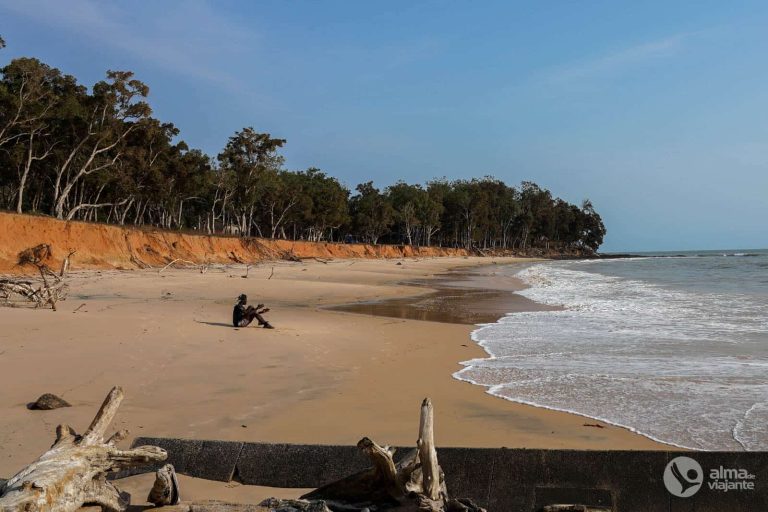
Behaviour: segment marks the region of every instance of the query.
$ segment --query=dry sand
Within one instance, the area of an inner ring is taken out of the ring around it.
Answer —
[[[452,267],[489,264],[488,258],[439,258],[417,260],[335,260],[330,262],[266,263],[252,269],[245,280],[243,267],[218,268],[203,274],[193,270],[85,271],[72,274],[70,298],[56,312],[17,308],[0,308],[0,476],[9,477],[51,446],[56,425],[63,422],[83,431],[111,386],[121,384],[127,394],[113,428],[128,428],[132,435],[231,440],[354,445],[363,435],[388,444],[410,445],[415,442],[420,401],[430,395],[436,407],[436,442],[441,446],[568,448],[589,449],[665,449],[670,448],[618,427],[595,428],[583,425],[597,422],[577,416],[513,403],[486,394],[483,388],[453,379],[459,362],[486,354],[468,338],[473,326],[366,315],[324,309],[330,305],[410,296],[430,291],[400,282],[432,278]],[[236,295],[245,291],[253,303],[264,302],[273,309],[268,315],[276,330],[230,327],[231,311]],[[68,400],[74,407],[49,411],[28,411],[24,405],[48,391]],[[498,283],[491,266],[478,279]],[[225,497],[238,498],[235,487],[221,489]],[[517,260],[498,258],[496,263],[510,263]]]

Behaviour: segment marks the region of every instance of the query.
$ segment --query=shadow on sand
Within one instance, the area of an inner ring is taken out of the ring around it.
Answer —
[[[212,322],[195,320],[196,323],[204,324],[212,326],[222,327],[226,327],[234,329],[238,329],[235,327],[230,323],[216,322]]]

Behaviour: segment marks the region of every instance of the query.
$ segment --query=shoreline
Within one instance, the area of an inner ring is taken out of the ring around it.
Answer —
[[[560,307],[538,303],[517,293],[527,287],[519,278],[505,275],[500,282],[496,277],[497,273],[493,271],[500,265],[495,261],[470,267],[452,267],[441,273],[414,281],[398,283],[407,286],[416,286],[424,289],[423,293],[390,299],[358,302],[329,306],[327,310],[347,312],[366,315],[476,326],[480,324],[495,323],[505,315],[517,312],[559,310]],[[512,263],[510,265],[526,265],[545,260],[530,259],[529,261]]]
[[[458,267],[448,269],[445,273],[414,283],[429,291],[423,294],[373,302],[346,304],[338,306],[328,306],[329,310],[342,311],[367,315],[469,325],[474,327],[469,338],[484,351],[486,358],[496,358],[475,336],[476,331],[485,324],[493,324],[509,314],[533,311],[557,311],[565,308],[540,303],[516,293],[530,287],[515,276],[507,276],[507,283],[493,282],[491,277],[497,275],[493,271],[497,262],[464,268]],[[513,403],[577,416],[623,429],[673,449],[688,450],[692,448],[665,441],[627,425],[582,413],[578,411],[552,407],[534,402],[497,395],[490,392],[490,387],[460,375],[469,365],[465,364],[472,360],[458,361],[462,368],[451,375],[454,379],[474,385],[493,397]],[[477,293],[488,293],[487,297],[481,297],[481,307],[472,310],[484,310],[478,315],[470,315],[469,319],[444,306],[440,301],[450,297],[449,308],[470,306],[468,301],[476,298]],[[529,262],[520,262],[502,265],[519,269],[547,260],[533,260]]]
[[[328,305],[423,295],[426,288],[396,283],[434,277],[450,268],[531,260],[454,258],[383,260],[335,260],[330,262],[270,263],[253,267],[247,279],[241,278],[242,269],[228,268],[203,274],[195,270],[141,271],[79,271],[72,274],[70,296],[56,312],[18,308],[0,308],[0,320],[6,328],[0,333],[2,374],[0,380],[7,397],[0,406],[0,476],[9,477],[49,447],[56,424],[65,423],[82,432],[107,390],[118,383],[126,389],[126,399],[112,428],[131,430],[131,438],[142,435],[164,437],[320,444],[355,444],[363,435],[387,444],[411,445],[418,429],[418,406],[426,395],[435,402],[437,443],[442,446],[665,450],[671,448],[619,427],[585,428],[583,417],[502,400],[469,383],[452,378],[462,361],[484,356],[485,351],[469,339],[473,326],[363,315],[325,309]],[[268,317],[276,330],[236,329],[228,325],[234,299],[242,291],[273,308]],[[28,411],[24,405],[47,391],[69,400],[73,407],[48,411]]]

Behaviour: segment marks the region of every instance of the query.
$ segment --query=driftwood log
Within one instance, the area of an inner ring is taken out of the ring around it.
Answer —
[[[366,437],[357,442],[359,450],[370,459],[372,467],[307,493],[298,500],[267,499],[257,505],[208,501],[180,504],[179,487],[174,468],[169,463],[157,471],[155,482],[147,499],[158,507],[158,511],[179,512],[376,512],[388,510],[392,512],[486,512],[468,499],[450,499],[434,445],[434,417],[432,402],[427,398],[422,403],[417,446],[395,464],[393,449],[381,446]],[[82,436],[78,436],[66,425],[57,426],[57,438],[51,449],[8,481],[0,484],[0,511],[73,512],[84,505],[97,504],[106,512],[124,512],[128,507],[130,496],[121,493],[106,477],[108,472],[165,460],[168,454],[159,447],[144,446],[124,451],[114,446],[128,434],[122,430],[105,440],[106,431],[124,396],[120,387],[111,390],[88,429]]]
[[[486,512],[470,500],[449,498],[442,470],[439,465],[434,444],[433,406],[428,398],[423,401],[417,446],[396,463],[393,458],[394,450],[377,444],[366,437],[359,441],[358,447],[371,461],[372,467],[321,487],[304,495],[299,500],[268,498],[257,505],[231,503],[216,501],[202,501],[158,508],[158,512],[371,512]],[[168,488],[158,472],[159,477],[155,484],[164,494]]]
[[[40,244],[20,252],[18,256],[18,266],[32,266],[37,269],[40,277],[39,282],[28,279],[4,278],[0,280],[0,299],[9,304],[12,297],[20,297],[34,304],[36,308],[49,306],[55,311],[57,302],[66,298],[68,287],[65,281],[66,272],[69,265],[69,259],[76,251],[70,250],[68,256],[64,259],[60,272],[56,273],[45,263],[52,255],[51,247],[47,244]]]
[[[449,498],[443,472],[439,465],[434,443],[434,416],[432,402],[428,397],[422,404],[417,447],[412,450],[397,463],[393,460],[394,449],[382,447],[366,437],[360,440],[357,446],[372,462],[372,467],[338,481],[328,484],[302,496],[309,504],[335,511],[366,511],[394,510],[401,512],[485,512],[469,500]],[[265,502],[261,505],[271,505],[274,509],[303,510],[294,504],[278,502]]]
[[[42,512],[72,512],[86,504],[100,505],[107,512],[125,511],[129,503],[130,496],[120,493],[112,483],[106,480],[107,473],[134,466],[152,463],[167,459],[167,454],[163,449],[153,446],[143,446],[128,450],[120,450],[115,445],[129,434],[124,429],[105,439],[107,430],[116,413],[123,398],[123,390],[118,386],[111,390],[84,435],[77,435],[68,425],[59,425],[56,430],[56,440],[51,449],[31,464],[0,486],[0,511],[7,512],[23,511]]]

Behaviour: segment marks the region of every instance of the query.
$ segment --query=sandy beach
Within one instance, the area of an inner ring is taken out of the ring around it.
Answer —
[[[83,431],[111,386],[122,385],[127,395],[113,427],[130,429],[131,438],[139,435],[207,439],[335,444],[353,444],[366,435],[382,443],[410,445],[415,442],[420,401],[431,396],[436,409],[436,440],[439,446],[518,447],[597,449],[664,449],[668,447],[621,428],[585,426],[596,422],[579,416],[512,403],[486,394],[483,388],[451,378],[461,361],[485,355],[469,338],[473,325],[441,322],[440,315],[421,320],[329,310],[328,306],[428,295],[433,291],[419,283],[444,275],[449,269],[474,267],[475,286],[514,288],[515,282],[498,283],[492,264],[526,263],[509,258],[410,258],[397,260],[347,260],[265,263],[251,269],[245,279],[243,266],[213,268],[204,274],[196,270],[84,271],[72,273],[70,297],[56,311],[0,307],[0,476],[9,477],[49,447],[57,424],[66,423]],[[251,303],[267,303],[275,330],[230,327],[231,310],[238,293],[248,293]],[[67,399],[73,407],[49,411],[28,411],[25,405],[47,391]],[[537,307],[529,301],[523,307]]]

